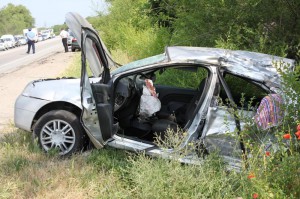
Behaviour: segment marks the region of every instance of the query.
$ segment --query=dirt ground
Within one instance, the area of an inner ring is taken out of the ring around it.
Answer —
[[[76,53],[70,53],[58,52],[53,55],[46,58],[43,58],[37,61],[27,65],[15,71],[0,77],[0,135],[5,132],[2,130],[10,124],[13,124],[14,108],[14,103],[16,99],[21,92],[28,83],[33,80],[47,78],[53,78],[57,77],[69,66],[73,59]]]

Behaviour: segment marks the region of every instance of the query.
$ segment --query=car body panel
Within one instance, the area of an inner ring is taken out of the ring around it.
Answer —
[[[235,123],[235,118],[229,112],[228,107],[222,106],[213,106],[208,109],[206,118],[206,122],[202,133],[201,138],[203,140],[207,150],[210,152],[215,151],[220,151],[220,155],[233,156],[237,156],[241,155],[242,150],[238,141],[237,137],[237,133],[233,134],[232,132],[237,132],[238,130]],[[255,113],[251,111],[242,110],[244,111],[240,111],[240,114],[247,115],[247,117],[253,117]],[[246,123],[241,123],[241,128],[242,130]]]
[[[38,80],[30,82],[23,91],[22,95],[30,97],[35,98],[41,99],[49,101],[67,101],[77,105],[78,106],[80,106],[80,96],[78,95],[80,92],[80,86],[79,88],[80,83],[79,79],[41,79],[42,80]],[[95,79],[91,79],[92,82]]]
[[[27,131],[31,131],[32,129],[32,124],[34,120],[34,118],[36,114],[41,108],[50,103],[54,101],[43,100],[45,99],[36,98],[22,95],[19,95],[17,99],[14,106],[15,107],[14,112],[15,112],[14,117],[14,122],[16,127],[23,129]]]

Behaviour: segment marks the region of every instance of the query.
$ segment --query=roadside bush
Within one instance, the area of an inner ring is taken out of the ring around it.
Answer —
[[[219,38],[215,40],[215,47],[220,48],[235,50],[249,50],[255,52],[257,52],[284,57],[286,57],[286,53],[288,47],[285,42],[277,41],[271,41],[268,35],[263,31],[264,27],[264,24],[260,24],[255,28],[248,27],[245,23],[243,26],[238,25],[234,25],[229,28],[228,32],[223,35],[219,36]]]
[[[178,160],[186,155],[190,155],[197,151],[197,143],[190,144],[189,146],[179,151],[178,150],[186,133],[181,131],[177,132],[167,131],[167,139],[162,140],[158,138],[157,143],[160,147],[167,149],[174,148],[173,159],[152,158],[142,153],[134,158],[130,158],[131,165],[126,169],[128,174],[127,176],[130,186],[133,191],[133,195],[138,198],[251,198],[255,196],[259,196],[259,198],[283,198],[287,196],[292,197],[296,195],[283,192],[284,187],[276,183],[274,184],[270,175],[265,175],[267,172],[260,171],[262,165],[258,164],[257,159],[253,158],[247,169],[242,169],[238,172],[234,170],[229,170],[221,156],[216,152],[208,155],[197,165],[182,164]],[[292,183],[296,178],[290,180]]]
[[[276,126],[263,130],[257,126],[252,118],[243,118],[239,115],[241,120],[243,120],[247,125],[245,129],[241,132],[241,139],[243,139],[245,144],[246,150],[245,172],[248,171],[251,179],[255,177],[255,183],[257,183],[261,186],[267,186],[269,190],[257,190],[260,196],[263,192],[268,193],[265,198],[299,198],[300,194],[299,188],[299,180],[300,174],[299,170],[300,166],[299,156],[300,148],[300,138],[299,111],[300,105],[298,102],[298,97],[300,93],[299,87],[299,83],[297,80],[298,74],[294,72],[287,73],[278,69],[283,78],[283,93],[279,93],[284,100],[284,102],[279,108],[285,113],[282,116],[282,121]],[[284,68],[289,66],[283,66]]]

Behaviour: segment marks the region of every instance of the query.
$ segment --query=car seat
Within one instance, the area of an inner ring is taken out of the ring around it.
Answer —
[[[175,132],[177,131],[179,127],[183,127],[187,124],[189,120],[192,120],[194,114],[200,98],[202,94],[206,84],[208,78],[204,78],[199,85],[198,90],[197,88],[197,93],[188,104],[176,110],[175,115],[175,121],[173,120],[165,119],[168,118],[173,118],[171,117],[166,117],[167,113],[158,113],[158,115],[162,115],[164,116],[160,119],[156,120],[152,125],[152,132],[158,136],[164,138],[166,130],[169,128]]]

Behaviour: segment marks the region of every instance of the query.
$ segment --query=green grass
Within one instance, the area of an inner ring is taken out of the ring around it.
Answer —
[[[31,133],[17,129],[9,124],[0,140],[0,198],[131,198],[154,199],[177,198],[245,198],[252,198],[254,194],[258,194],[258,198],[300,198],[300,157],[298,152],[294,151],[283,153],[278,157],[273,154],[269,157],[264,156],[259,149],[248,162],[248,167],[240,172],[227,171],[221,158],[216,154],[209,155],[202,165],[184,165],[176,161],[154,158],[141,154],[132,153],[107,147],[97,150],[95,149],[74,155],[68,158],[60,158],[56,154],[48,155],[42,152],[37,145],[36,141],[32,139]],[[64,76],[78,76],[78,69],[68,69]],[[79,67],[77,57],[71,67]],[[176,144],[176,140],[172,139],[172,145]],[[249,179],[250,174],[254,177]]]
[[[64,71],[63,72],[60,76],[71,77],[78,77],[78,78],[80,77],[81,69],[81,55],[80,53],[76,53],[74,57],[72,62],[68,68]]]
[[[1,179],[0,198],[11,198],[18,196],[17,198],[57,198],[61,197],[68,198],[180,198],[251,198],[253,193],[258,193],[261,198],[299,198],[299,170],[300,159],[299,155],[285,156],[279,161],[270,160],[250,161],[251,169],[245,170],[239,173],[227,171],[223,162],[216,153],[209,156],[201,166],[189,165],[184,165],[176,161],[154,158],[141,154],[135,154],[120,150],[113,149],[108,147],[100,150],[92,150],[63,159],[56,156],[47,155],[40,151],[29,133],[10,127],[11,132],[1,139],[0,148],[0,175]],[[254,178],[248,179],[249,173],[253,173]]]

